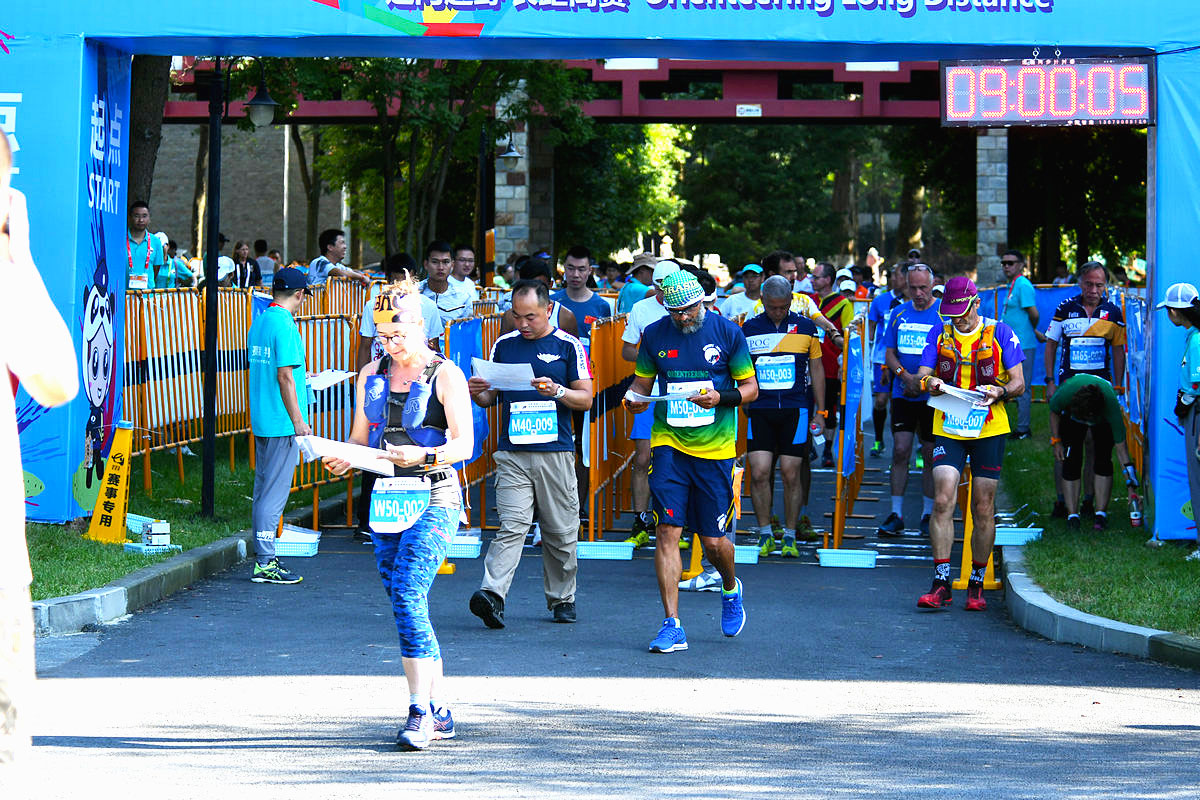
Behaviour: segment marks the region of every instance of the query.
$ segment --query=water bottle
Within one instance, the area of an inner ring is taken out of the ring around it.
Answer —
[[[826,440],[824,434],[824,426],[819,422],[815,421],[810,424],[810,433],[811,431],[814,446],[819,447],[823,447]]]
[[[1129,510],[1131,527],[1136,528],[1142,527],[1143,521],[1143,515],[1142,502],[1139,496],[1135,493],[1131,492],[1129,498]]]

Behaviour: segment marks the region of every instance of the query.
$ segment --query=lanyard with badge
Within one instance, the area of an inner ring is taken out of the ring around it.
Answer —
[[[388,534],[399,534],[411,528],[430,505],[431,484],[429,478],[424,476],[381,478],[376,480],[371,494],[369,524],[372,532]]]
[[[150,263],[152,251],[152,247],[149,240],[150,234],[145,232],[143,240],[146,246],[146,256],[144,268],[144,272],[138,276],[133,274],[134,265],[128,235],[126,240],[128,262],[129,266],[128,289],[147,289],[150,270]]]

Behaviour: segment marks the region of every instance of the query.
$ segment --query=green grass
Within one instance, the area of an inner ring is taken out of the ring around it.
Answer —
[[[1129,527],[1128,504],[1119,470],[1115,477],[1114,498],[1109,507],[1110,528],[1106,531],[1067,531],[1064,521],[1049,518],[1055,498],[1052,449],[1049,445],[1048,408],[1044,403],[1033,405],[1033,438],[1021,442],[1009,441],[1001,483],[1005,505],[1012,509],[1028,502],[1040,515],[1034,524],[1045,528],[1042,539],[1031,543],[1024,549],[1029,576],[1055,599],[1079,610],[1120,621],[1200,637],[1200,564],[1183,560],[1192,547],[1168,544],[1158,549],[1144,546],[1150,535],[1148,529]],[[1010,414],[1015,422],[1016,405],[1010,403]]]
[[[238,442],[239,458],[236,471],[230,471],[227,444],[220,440],[217,447],[215,518],[200,516],[201,464],[199,457],[185,457],[185,482],[180,483],[174,453],[156,453],[151,460],[153,496],[147,496],[143,489],[143,458],[134,458],[129,510],[134,513],[168,520],[171,524],[171,540],[185,551],[234,534],[250,527],[251,496],[254,476],[249,467],[246,441],[243,436]],[[125,552],[121,545],[104,544],[82,538],[87,529],[88,519],[66,525],[28,523],[26,533],[33,575],[32,594],[34,600],[67,595],[99,587],[150,564],[167,559],[173,554],[145,556]],[[293,494],[288,503],[289,509],[311,504],[311,492],[303,491]]]

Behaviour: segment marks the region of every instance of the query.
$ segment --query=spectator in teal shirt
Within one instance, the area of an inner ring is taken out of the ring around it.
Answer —
[[[150,210],[146,201],[136,200],[130,205],[127,234],[127,271],[126,288],[130,290],[141,290],[159,288],[158,283],[159,276],[163,269],[165,259],[163,246],[158,238],[148,232],[150,221]]]
[[[1002,320],[1012,328],[1020,341],[1024,356],[1024,363],[1033,365],[1038,342],[1045,340],[1036,330],[1039,320],[1034,285],[1024,274],[1025,260],[1021,251],[1009,249],[1002,254],[1001,261],[1006,280],[1010,281],[1006,295]],[[1024,391],[1018,399],[1018,416],[1014,438],[1025,439],[1031,435],[1031,416],[1032,380],[1027,380]]]
[[[652,281],[653,269],[658,260],[647,254],[643,254],[636,257],[628,280],[619,292],[617,299],[617,314],[628,313],[637,302],[645,298],[651,287]]]
[[[283,584],[299,583],[302,578],[281,565],[275,555],[275,532],[289,493],[298,453],[296,437],[313,433],[308,421],[307,383],[303,344],[294,317],[306,292],[307,276],[296,268],[284,268],[276,273],[272,284],[273,302],[253,323],[248,334],[250,415],[256,450],[255,481],[252,500],[252,519],[256,542],[256,560],[251,581],[262,583]]]

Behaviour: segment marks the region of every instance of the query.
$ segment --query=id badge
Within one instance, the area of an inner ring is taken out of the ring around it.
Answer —
[[[755,362],[755,369],[757,381],[760,389],[771,391],[784,391],[792,389],[795,384],[795,361],[793,355],[761,355]]]
[[[423,476],[380,478],[376,480],[371,496],[369,522],[371,530],[378,533],[400,533],[411,528],[429,506],[431,487],[429,479]]]
[[[127,289],[132,290],[144,290],[148,288],[148,277],[145,273],[141,274],[129,275]]]
[[[700,427],[709,425],[715,421],[716,411],[715,407],[707,409],[693,403],[687,399],[673,399],[668,401],[666,419],[667,424],[672,427],[681,428]],[[667,383],[667,394],[683,393],[696,394],[700,389],[715,390],[711,381],[692,381],[692,382]]]
[[[513,445],[528,445],[555,442],[559,437],[557,402],[552,400],[537,400],[512,402],[509,407],[508,439]]]

